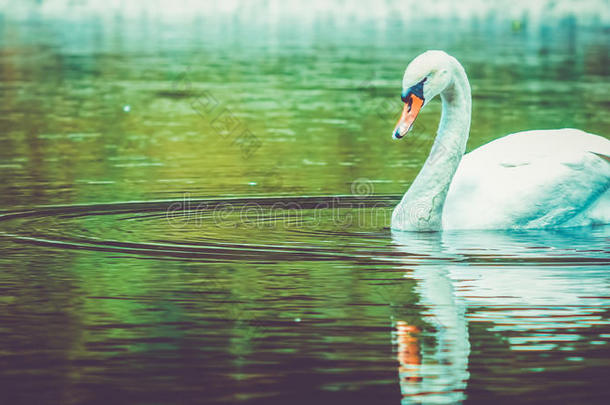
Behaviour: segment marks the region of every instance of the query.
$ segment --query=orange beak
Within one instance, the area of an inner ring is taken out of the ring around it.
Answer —
[[[393,139],[399,139],[403,137],[408,133],[412,126],[424,103],[424,99],[415,94],[411,92],[405,97],[405,103],[402,114],[395,127],[393,134]]]

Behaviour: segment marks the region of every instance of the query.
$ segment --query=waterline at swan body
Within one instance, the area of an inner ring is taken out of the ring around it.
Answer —
[[[411,231],[437,231],[449,229],[496,229],[569,227],[610,223],[610,140],[575,129],[539,130],[520,132],[499,138],[464,155],[470,127],[471,111],[471,97],[470,86],[464,69],[456,59],[441,51],[429,51],[420,55],[411,62],[405,71],[402,98],[405,103],[403,113],[393,133],[395,140],[407,136],[419,111],[438,94],[442,101],[442,115],[436,138],[425,164],[393,212],[391,227],[396,230]]]

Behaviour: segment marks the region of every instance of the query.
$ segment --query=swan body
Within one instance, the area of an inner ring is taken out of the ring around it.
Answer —
[[[438,93],[442,97],[443,111],[437,135],[429,156],[420,172],[393,212],[391,227],[396,230],[413,231],[436,231],[454,229],[516,229],[570,227],[610,223],[610,141],[600,136],[573,129],[543,130],[524,131],[499,138],[464,155],[470,125],[471,103],[470,87],[464,69],[456,59],[441,51],[428,51],[415,59],[407,68],[403,81],[403,98],[405,109],[394,132],[394,138],[401,138],[408,133],[420,109]]]
[[[591,151],[601,151],[610,156],[610,142],[601,137],[573,129],[528,131],[512,134],[491,142],[465,155],[462,159],[450,186],[443,211],[442,229],[469,229],[544,228],[562,226],[579,226],[606,223],[610,222],[610,210],[608,184],[610,180],[610,163]],[[605,210],[598,204],[605,199]]]

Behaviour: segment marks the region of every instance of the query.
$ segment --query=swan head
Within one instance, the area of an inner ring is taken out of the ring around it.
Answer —
[[[394,139],[399,139],[405,136],[410,130],[421,109],[431,100],[449,86],[452,80],[452,65],[453,57],[442,51],[431,50],[418,55],[407,67],[403,77],[401,98],[404,103],[402,115],[397,123],[392,135]]]

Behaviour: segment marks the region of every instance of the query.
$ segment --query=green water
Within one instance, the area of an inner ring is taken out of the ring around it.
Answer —
[[[609,31],[603,24],[583,25],[569,18],[531,26],[496,17],[488,20],[393,20],[336,25],[330,17],[272,25],[205,16],[184,23],[137,19],[45,19],[34,14],[25,20],[0,17],[0,210],[11,215],[0,218],[0,384],[7,403],[81,404],[294,403],[441,403],[540,402],[603,403],[607,395],[609,325],[608,229],[549,232],[476,233],[408,236],[388,231],[390,208],[411,183],[429,152],[440,114],[440,102],[431,102],[419,116],[411,137],[396,143],[390,136],[401,109],[400,84],[406,63],[425,49],[443,49],[460,59],[473,85],[473,119],[468,151],[507,133],[530,129],[573,127],[608,137],[610,80]],[[324,195],[348,195],[340,198],[304,198]]]
[[[431,103],[418,118],[413,139],[396,144],[389,137],[401,109],[400,85],[405,65],[420,52],[432,48],[444,49],[462,61],[471,80],[474,102],[469,150],[503,135],[528,129],[574,127],[607,136],[608,122],[608,33],[602,28],[580,28],[561,23],[529,32],[514,32],[508,25],[426,23],[408,27],[389,20],[383,33],[357,26],[342,30],[323,25],[300,31],[288,25],[275,34],[261,28],[204,20],[185,26],[173,25],[156,30],[153,24],[126,22],[108,27],[94,21],[33,21],[26,23],[2,22],[2,96],[0,154],[3,181],[0,190],[4,206],[50,203],[99,202],[175,197],[187,192],[197,196],[281,194],[350,194],[350,184],[360,178],[372,179],[375,193],[402,193],[413,179],[428,153],[440,113],[440,103]],[[236,142],[245,130],[257,138],[259,148]],[[434,24],[434,33],[423,29]],[[251,152],[245,159],[241,149]]]

